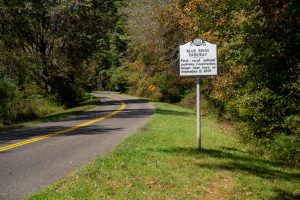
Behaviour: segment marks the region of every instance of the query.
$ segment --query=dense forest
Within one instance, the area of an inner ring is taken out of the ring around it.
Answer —
[[[4,124],[9,124],[21,120],[39,117],[55,110],[57,106],[72,107],[78,105],[84,95],[84,91],[90,91],[97,88],[101,81],[101,74],[104,70],[108,70],[119,63],[118,56],[115,51],[119,48],[124,49],[122,41],[118,41],[117,35],[119,19],[118,11],[119,1],[108,0],[82,1],[73,0],[69,1],[51,0],[41,1],[25,1],[21,0],[5,1],[0,0],[0,85],[1,119]]]
[[[46,0],[42,2],[26,0],[0,0],[0,119],[3,124],[10,124],[22,120],[32,119],[52,112],[57,107],[72,107],[78,105],[85,92],[96,90],[115,90],[152,98],[156,100],[175,103],[190,104],[194,102],[194,79],[178,77],[178,46],[196,38],[200,38],[218,45],[218,76],[202,79],[202,93],[220,119],[234,122],[242,141],[252,145],[255,151],[276,160],[282,160],[296,164],[300,162],[300,3],[296,0],[150,0],[81,0]],[[157,86],[155,91],[148,91],[149,84]]]

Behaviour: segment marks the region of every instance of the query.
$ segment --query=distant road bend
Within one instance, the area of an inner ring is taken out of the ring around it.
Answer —
[[[101,99],[102,103],[94,109],[53,122],[48,122],[8,131],[0,132],[0,199],[7,200],[23,199],[24,195],[29,195],[54,182],[64,177],[81,166],[95,159],[98,155],[102,155],[113,148],[131,134],[146,124],[149,118],[154,112],[152,104],[144,100],[111,92],[92,93],[93,95]]]

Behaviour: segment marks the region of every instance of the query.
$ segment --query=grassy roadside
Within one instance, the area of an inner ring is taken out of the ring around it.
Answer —
[[[53,121],[63,118],[67,116],[74,115],[79,113],[93,108],[98,104],[100,103],[100,99],[93,96],[88,93],[87,92],[83,100],[80,104],[80,106],[68,109],[63,109],[59,107],[56,112],[50,114],[43,117],[41,117],[35,120],[24,122],[19,123],[11,125],[3,126],[0,125],[0,131],[9,130],[14,128],[30,126],[35,124],[44,122]]]
[[[208,116],[203,116],[202,122],[203,140],[203,148],[200,152],[195,149],[195,115],[191,110],[168,104],[160,103],[155,103],[157,111],[148,125],[137,134],[127,139],[113,151],[104,157],[100,158],[61,181],[47,188],[34,196],[26,199],[300,199],[300,170],[286,167],[280,164],[265,160],[249,153],[232,135],[221,130],[216,121]]]

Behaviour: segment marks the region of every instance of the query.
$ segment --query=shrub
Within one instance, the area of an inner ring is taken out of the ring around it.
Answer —
[[[49,114],[55,112],[62,110],[63,108],[59,106],[50,98],[45,98],[41,93],[36,85],[28,85],[20,92],[12,80],[3,78],[0,82],[0,120],[2,123],[7,125],[23,121],[32,120]]]
[[[195,91],[189,91],[180,102],[180,104],[186,107],[191,108],[195,108],[196,102],[196,95]]]
[[[285,120],[285,116],[289,116],[299,111],[299,106],[295,103],[296,99],[286,98],[285,96],[277,94],[269,89],[265,88],[259,91],[246,92],[238,96],[238,98],[227,103],[227,111],[229,111],[232,117],[236,120],[248,127],[247,131],[243,131],[246,135],[251,134],[258,139],[266,137],[267,138],[273,139],[274,136],[281,133],[290,134],[291,132],[288,125]]]
[[[33,107],[33,109],[35,114],[39,117],[43,117],[50,114],[61,111],[64,109],[63,107],[56,104],[53,100],[49,99],[34,99],[36,100],[31,100],[31,104],[35,105]]]
[[[268,150],[271,158],[275,160],[288,162],[289,163],[294,164],[299,166],[300,164],[300,145],[299,147],[300,141],[300,137],[296,135],[292,135],[278,134],[271,143]]]
[[[62,103],[62,104],[67,106],[68,107],[73,107],[79,105],[82,100],[83,100],[85,92],[82,86],[83,82],[82,85],[78,80],[76,81],[71,81],[64,77],[60,77],[56,76],[52,81],[54,83],[53,86],[53,91],[56,97],[57,102]]]
[[[15,96],[16,95],[15,93],[16,87],[14,83],[11,79],[4,78],[0,80],[0,119],[5,117],[5,114],[8,109],[10,103]]]
[[[3,113],[3,123],[7,125],[9,125],[18,122],[24,121],[33,120],[37,118],[45,116],[51,113],[57,112],[63,110],[63,108],[59,106],[50,100],[46,99],[31,99],[17,98],[19,99],[15,99],[9,103]]]
[[[6,124],[11,124],[15,122],[28,120],[32,120],[37,118],[37,116],[34,112],[34,103],[33,105],[30,101],[19,99],[18,100],[14,100],[8,104],[3,114],[3,123]]]
[[[300,164],[300,151],[299,116],[296,114],[299,113],[299,106],[296,98],[286,98],[288,97],[276,93],[268,88],[263,89],[250,92],[248,91],[241,94],[234,100],[227,103],[226,109],[237,123],[240,135],[243,141],[254,145],[258,153],[267,155],[271,158],[278,161],[282,161],[295,164]]]
[[[125,78],[125,68],[119,67],[118,68],[114,68],[114,70],[111,70],[111,81],[113,89],[117,91],[124,92],[126,91],[127,86],[127,82]]]

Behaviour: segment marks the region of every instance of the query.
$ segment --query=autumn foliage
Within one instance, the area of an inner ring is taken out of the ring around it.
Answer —
[[[127,9],[128,16],[126,29],[130,40],[130,51],[126,60],[128,81],[133,85],[142,87],[132,88],[140,94],[148,85],[155,84],[161,89],[160,94],[153,94],[161,100],[170,101],[178,101],[193,91],[193,79],[178,78],[177,71],[178,46],[198,37],[211,42],[218,44],[218,76],[204,79],[202,84],[204,94],[222,119],[234,121],[237,125],[242,139],[256,146],[256,150],[276,159],[282,159],[296,163],[300,163],[300,118],[299,114],[300,108],[300,59],[300,12],[299,3],[295,0],[282,1],[278,0],[214,0],[210,1],[198,0],[177,0],[161,2],[162,1],[147,1],[131,0]]]
[[[33,118],[30,102],[49,102],[69,107],[78,105],[85,91],[98,90],[113,90],[124,91],[166,102],[186,102],[192,106],[194,99],[194,78],[183,78],[178,76],[178,46],[196,38],[200,38],[218,45],[218,76],[202,78],[202,92],[220,119],[233,121],[236,125],[243,141],[251,143],[256,151],[278,160],[279,159],[299,164],[300,160],[300,29],[300,5],[298,0],[166,0],[84,0],[56,1],[48,0],[41,2],[29,0],[0,1],[0,122],[4,123]],[[155,90],[148,90],[150,85],[155,85]],[[20,110],[28,110],[27,114]]]

